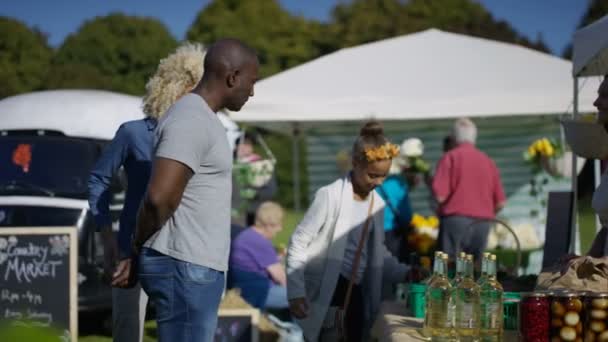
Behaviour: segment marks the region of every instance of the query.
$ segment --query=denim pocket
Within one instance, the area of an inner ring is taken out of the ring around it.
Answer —
[[[169,277],[172,276],[175,265],[175,261],[170,257],[159,253],[156,255],[152,255],[148,253],[142,253],[139,259],[138,272],[140,276],[150,275],[165,276]]]
[[[207,284],[215,282],[218,278],[221,272],[212,269],[204,266],[197,265],[190,263],[186,262],[184,264],[186,279],[186,281],[202,284]]]

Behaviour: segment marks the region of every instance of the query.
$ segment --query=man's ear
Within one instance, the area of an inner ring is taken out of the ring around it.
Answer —
[[[232,88],[236,86],[239,72],[240,71],[236,70],[231,72],[230,72],[227,77],[227,84],[228,88]]]

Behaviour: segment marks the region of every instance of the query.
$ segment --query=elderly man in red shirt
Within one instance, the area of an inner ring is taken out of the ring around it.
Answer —
[[[503,207],[506,198],[501,183],[499,171],[494,162],[484,153],[475,147],[477,128],[471,120],[466,118],[460,118],[454,123],[452,135],[456,143],[456,147],[445,153],[438,163],[432,182],[432,189],[436,199],[439,204],[440,228],[438,240],[440,250],[454,257],[462,251],[479,258],[486,247],[490,225],[489,221],[484,221],[472,224],[481,219],[493,219],[498,211]]]

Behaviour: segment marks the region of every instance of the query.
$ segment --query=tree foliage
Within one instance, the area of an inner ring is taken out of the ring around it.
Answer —
[[[197,41],[207,45],[221,38],[236,38],[245,41],[257,51],[261,66],[260,71],[262,77],[268,76],[312,59],[318,56],[323,52],[319,42],[323,40],[321,35],[323,27],[320,23],[292,15],[280,6],[276,0],[250,0],[246,1],[234,0],[225,0],[212,2],[200,12],[187,33],[187,39],[191,41]]]
[[[537,41],[533,42],[519,34],[506,22],[497,20],[479,3],[469,0],[356,0],[337,5],[332,13],[332,27],[330,31],[334,34],[337,47],[351,46],[396,36],[420,31],[431,28],[518,44],[542,51],[547,52],[546,46],[540,37]]]
[[[604,16],[608,14],[608,0],[593,0],[584,14],[579,23],[578,28],[584,27],[598,20]],[[563,58],[571,59],[573,51],[572,50],[572,44],[569,44],[565,49],[563,53]]]
[[[0,52],[0,98],[40,89],[48,69],[52,55],[52,51],[47,44],[46,37],[38,30],[29,28],[24,24],[16,20],[0,16]]]
[[[99,17],[84,23],[77,32],[69,36],[57,52],[46,85],[50,88],[80,88],[84,87],[99,88],[132,94],[143,94],[146,81],[155,70],[160,59],[168,55],[178,44],[162,23],[156,19],[128,16],[121,14],[111,14],[104,17]]]

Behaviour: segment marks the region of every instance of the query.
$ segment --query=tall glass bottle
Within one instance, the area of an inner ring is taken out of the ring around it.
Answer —
[[[448,314],[452,289],[447,274],[446,260],[447,256],[442,253],[438,255],[436,252],[434,263],[434,274],[428,283],[425,295],[426,303],[426,308],[424,326],[424,332],[425,336],[430,337],[432,341],[449,341],[451,333],[451,326]]]
[[[462,342],[470,342],[475,341],[479,338],[480,318],[480,288],[474,280],[473,256],[467,255],[465,266],[465,272],[463,278],[453,292],[453,298],[455,305],[455,310],[454,331],[458,340]]]
[[[428,285],[431,284],[436,278],[440,277],[441,274],[441,270],[440,265],[442,260],[441,257],[444,253],[440,251],[436,251],[434,254],[433,265],[433,271],[431,275],[423,281]]]
[[[488,261],[490,257],[490,253],[486,252],[484,252],[482,257],[481,264],[481,273],[479,278],[477,282],[477,284],[481,287],[483,283],[487,280],[487,267]]]
[[[487,264],[487,280],[482,284],[480,293],[481,297],[480,311],[481,317],[481,329],[480,333],[482,341],[493,342],[497,342],[502,340],[503,326],[503,289],[501,284],[497,281],[496,274],[496,255],[490,255]]]
[[[457,257],[456,264],[456,270],[454,278],[451,280],[451,284],[454,289],[457,285],[462,279],[464,272],[464,267],[466,259],[466,253],[462,252],[460,252]]]

